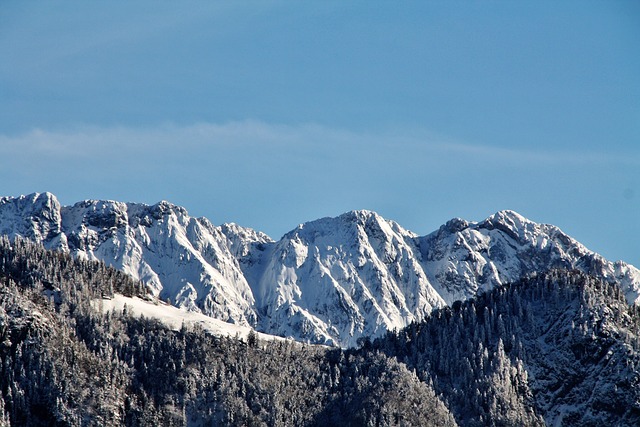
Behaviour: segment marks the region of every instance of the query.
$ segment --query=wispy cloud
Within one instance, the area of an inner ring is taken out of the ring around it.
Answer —
[[[202,123],[185,126],[168,124],[152,128],[102,127],[82,127],[61,131],[52,131],[37,129],[18,135],[0,135],[0,152],[7,161],[9,155],[22,157],[27,156],[32,160],[57,158],[62,159],[75,159],[124,153],[145,154],[150,157],[196,153],[200,150],[220,150],[232,152],[241,152],[251,158],[251,150],[264,151],[274,153],[285,152],[291,155],[321,154],[371,157],[372,153],[395,158],[422,156],[426,158],[442,157],[454,159],[471,158],[481,161],[495,163],[557,165],[562,164],[603,164],[640,165],[640,153],[612,153],[581,150],[551,150],[531,148],[512,148],[460,142],[444,136],[422,130],[408,132],[393,130],[381,133],[356,132],[342,129],[334,129],[312,124],[306,124],[294,126],[270,124],[256,121],[244,121],[221,124]]]

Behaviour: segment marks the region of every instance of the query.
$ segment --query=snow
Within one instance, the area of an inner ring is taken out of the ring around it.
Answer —
[[[200,325],[205,331],[217,336],[239,337],[245,340],[252,329],[248,327],[244,326],[227,323],[200,313],[193,312],[178,308],[155,299],[148,300],[137,297],[127,297],[116,293],[112,298],[108,299],[104,298],[93,302],[95,307],[101,307],[104,313],[114,310],[121,313],[125,307],[129,313],[135,316],[142,316],[160,321],[172,330],[180,330],[183,324],[186,326]],[[263,340],[285,340],[285,338],[257,332],[257,337]]]

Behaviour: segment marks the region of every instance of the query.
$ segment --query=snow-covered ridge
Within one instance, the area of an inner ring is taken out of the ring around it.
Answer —
[[[263,233],[233,224],[214,225],[205,218],[191,218],[185,209],[165,201],[152,205],[111,201],[87,200],[63,208],[51,193],[35,193],[27,196],[0,198],[0,233],[33,239],[48,248],[62,250],[81,258],[102,260],[145,282],[153,295],[182,308],[241,326],[309,342],[350,346],[363,336],[375,336],[423,319],[434,309],[535,272],[556,268],[577,269],[602,278],[620,281],[630,304],[639,301],[640,270],[622,262],[613,263],[592,252],[554,226],[532,222],[512,211],[501,211],[478,223],[454,218],[429,235],[419,236],[371,211],[352,211],[333,218],[324,218],[302,224],[275,241]]]
[[[246,340],[253,328],[232,324],[202,314],[181,309],[165,303],[156,299],[145,300],[137,297],[127,297],[116,293],[112,298],[93,301],[93,305],[106,313],[113,310],[120,312],[125,311],[131,315],[144,317],[157,320],[173,330],[180,330],[183,325],[188,328],[196,325],[216,336],[238,337]],[[257,337],[264,341],[280,340],[284,338],[257,332]]]

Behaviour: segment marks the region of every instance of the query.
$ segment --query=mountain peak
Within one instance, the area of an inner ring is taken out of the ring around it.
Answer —
[[[51,193],[47,191],[41,193],[35,192],[25,196],[28,199],[32,200],[36,200],[50,202],[58,202],[56,196],[52,193]]]
[[[443,232],[455,233],[460,232],[469,227],[470,223],[464,219],[456,217],[448,221],[440,227],[440,231]]]
[[[349,219],[354,220],[361,221],[366,220],[370,218],[377,218],[381,216],[374,211],[363,209],[359,210],[353,210],[346,212],[339,216],[339,218]]]
[[[29,206],[33,211],[44,208],[51,209],[59,209],[60,205],[55,195],[46,191],[41,193],[37,192],[31,193],[27,195],[22,195],[18,197],[13,197],[9,196],[0,198],[0,204],[12,203],[16,203],[23,206]]]
[[[527,239],[528,235],[535,234],[535,230],[540,229],[540,225],[526,218],[513,210],[502,210],[497,212],[478,224],[479,228],[484,228],[489,230],[496,229],[501,231],[518,241],[522,241]]]
[[[0,234],[12,236],[20,236],[44,243],[49,248],[66,247],[66,241],[60,238],[61,230],[61,208],[57,198],[50,192],[39,193],[35,192],[28,195],[22,195],[18,197],[0,197]]]
[[[336,217],[327,217],[307,222],[299,225],[293,230],[283,236],[283,240],[296,236],[301,237],[305,240],[312,241],[322,236],[331,236],[346,243],[351,240],[355,241],[366,236],[370,237],[396,234],[404,236],[415,237],[416,235],[406,230],[394,221],[386,219],[374,211],[366,210],[353,210],[344,213]]]
[[[525,224],[534,222],[523,216],[517,212],[512,210],[500,210],[487,218],[484,222],[489,223],[500,223],[512,226],[520,227]]]

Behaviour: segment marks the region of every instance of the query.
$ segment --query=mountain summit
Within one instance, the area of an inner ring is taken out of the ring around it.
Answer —
[[[379,336],[388,330],[399,329],[414,321],[421,321],[433,310],[540,271],[555,269],[576,269],[608,281],[619,281],[629,303],[637,303],[640,295],[640,270],[623,262],[611,262],[589,250],[554,226],[532,222],[512,211],[501,211],[478,223],[454,218],[429,235],[419,236],[371,211],[352,211],[334,218],[324,218],[302,224],[275,241],[263,233],[233,224],[213,225],[207,218],[191,218],[185,209],[165,201],[152,205],[111,201],[89,200],[62,207],[52,193],[35,193],[27,196],[0,198],[0,234],[27,238],[82,259],[101,260],[146,283],[151,293],[177,306],[269,333],[316,343],[351,346],[362,336]]]

